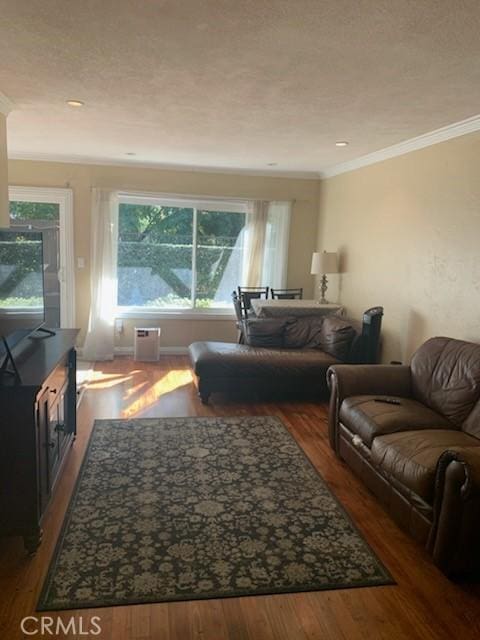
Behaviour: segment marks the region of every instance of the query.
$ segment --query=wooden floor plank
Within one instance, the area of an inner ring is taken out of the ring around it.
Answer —
[[[240,598],[226,598],[221,600],[222,611],[226,626],[228,640],[250,640],[253,638],[249,634],[245,618],[242,610]]]
[[[44,521],[44,541],[34,557],[26,557],[19,539],[0,539],[0,639],[11,640],[24,637],[20,631],[20,620],[26,616],[37,615],[35,607],[84,453],[94,418],[154,416],[275,415],[282,419],[350,516],[397,582],[391,586],[279,595],[116,607],[61,612],[62,621],[100,616],[102,631],[100,640],[285,640],[399,639],[418,640],[439,638],[476,639],[480,638],[480,585],[451,583],[433,566],[428,555],[398,528],[346,465],[334,456],[327,441],[327,405],[313,402],[273,401],[245,396],[228,397],[214,396],[210,405],[202,405],[197,397],[186,357],[162,356],[159,363],[136,363],[126,357],[97,365],[95,375],[81,403],[78,416],[78,438],[73,447],[56,493]]]

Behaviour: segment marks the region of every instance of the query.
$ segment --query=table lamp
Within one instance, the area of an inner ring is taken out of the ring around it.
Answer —
[[[322,274],[321,284],[320,287],[321,295],[320,304],[327,304],[328,302],[325,297],[328,286],[327,274],[338,273],[338,256],[336,252],[330,252],[324,251],[322,252],[316,252],[312,254],[311,273],[313,275],[317,275]]]

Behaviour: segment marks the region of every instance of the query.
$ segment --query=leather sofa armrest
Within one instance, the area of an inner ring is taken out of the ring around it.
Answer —
[[[435,563],[446,575],[473,571],[480,568],[480,549],[478,543],[478,533],[480,529],[480,451],[475,447],[445,451],[440,458],[437,466],[433,522],[427,546],[433,557]]]
[[[453,468],[457,469],[456,476],[461,479],[460,492],[460,497],[465,500],[472,496],[477,495],[480,497],[480,447],[459,447],[454,450],[447,450],[441,455],[437,465],[436,482],[436,495],[440,495],[444,489],[448,474],[447,472],[450,465],[456,463]]]
[[[345,398],[356,395],[372,394],[411,397],[411,378],[410,367],[405,365],[355,365],[341,364],[330,366],[327,372],[327,380],[330,391],[329,424],[329,437],[331,446],[338,454],[338,431],[340,406]]]

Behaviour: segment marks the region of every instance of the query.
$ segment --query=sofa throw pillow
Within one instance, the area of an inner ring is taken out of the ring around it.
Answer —
[[[348,358],[351,344],[356,334],[355,330],[349,322],[333,315],[324,317],[321,330],[321,336],[319,348],[336,358],[340,360],[347,360]]]
[[[321,331],[324,317],[319,316],[308,316],[293,318],[285,324],[284,343],[285,348],[295,349],[308,348],[316,348],[320,347],[322,339]]]
[[[285,319],[275,318],[256,318],[245,321],[245,343],[250,346],[272,348],[280,348],[284,346],[284,331],[286,322]]]

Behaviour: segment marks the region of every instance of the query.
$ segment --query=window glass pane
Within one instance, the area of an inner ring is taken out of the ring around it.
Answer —
[[[232,307],[231,292],[241,283],[244,254],[244,233],[246,213],[197,210],[197,263],[196,286],[196,306],[201,308],[224,307]]]
[[[53,203],[37,202],[21,200],[11,200],[9,204],[10,222],[12,227],[19,230],[28,228],[43,231],[44,285],[45,309],[45,322],[50,327],[59,327],[61,319],[61,293],[59,277],[60,263],[60,206],[59,202]]]
[[[41,317],[31,317],[32,321],[43,317],[43,276],[42,269],[43,265],[42,242],[38,237],[34,238],[18,233],[15,238],[10,232],[6,233],[0,232],[0,311],[6,308],[10,312],[16,309],[24,309],[41,311]],[[22,315],[19,320],[29,319]]]
[[[141,205],[121,203],[119,207],[118,278],[118,305],[157,308],[190,308],[192,303],[192,259],[193,237],[193,209],[168,206]]]
[[[53,203],[31,202],[23,201],[10,201],[9,208],[11,222],[20,222],[26,220],[59,220],[59,203]]]

